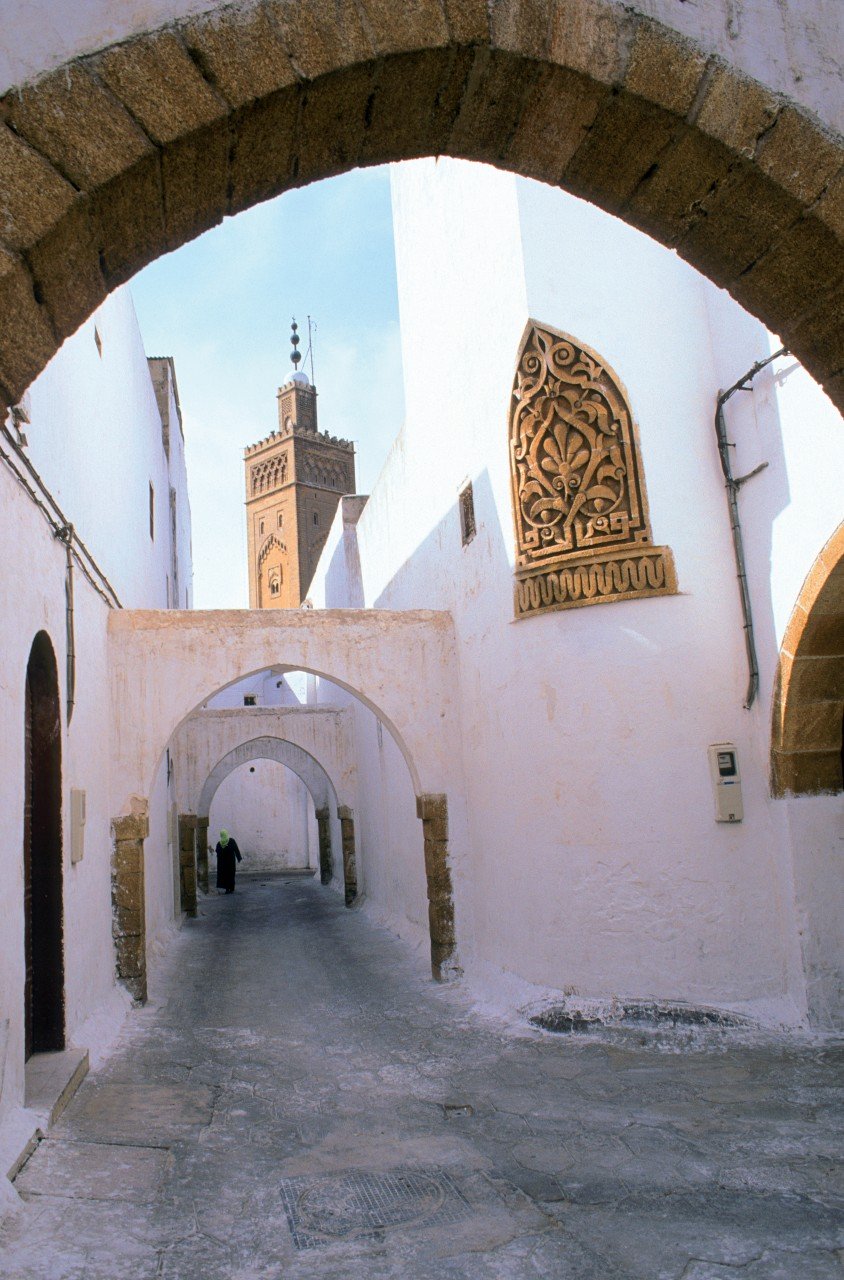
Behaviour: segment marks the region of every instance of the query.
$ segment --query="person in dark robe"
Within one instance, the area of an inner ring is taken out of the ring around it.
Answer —
[[[220,830],[220,839],[216,845],[217,867],[217,889],[224,889],[226,893],[233,893],[235,889],[236,864],[242,861],[242,856],[236,841],[226,830]]]

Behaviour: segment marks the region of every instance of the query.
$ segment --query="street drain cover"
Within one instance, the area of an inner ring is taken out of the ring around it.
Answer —
[[[369,1235],[400,1226],[438,1225],[461,1220],[470,1210],[470,1206],[449,1177],[442,1172],[410,1170],[383,1174],[356,1172],[320,1178],[302,1177],[281,1179],[280,1188],[284,1207],[294,1244],[300,1250],[352,1238]]]

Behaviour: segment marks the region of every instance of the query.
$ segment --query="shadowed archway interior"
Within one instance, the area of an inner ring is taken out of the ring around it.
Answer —
[[[64,1049],[63,876],[62,854],[61,719],[57,669],[53,648],[47,633],[39,631],[33,643],[26,672],[25,717],[24,895],[25,899],[25,1054]]]
[[[844,404],[844,335],[840,321],[844,290],[844,145],[818,119],[669,28],[610,0],[418,0],[413,4],[339,0],[263,0],[196,15],[79,58],[4,97],[0,135],[4,181],[0,243],[0,396],[13,404],[62,343],[112,290],[146,264],[231,215],[296,186],[358,167],[427,155],[448,155],[490,163],[581,195],[673,248],[781,336],[838,405]]]

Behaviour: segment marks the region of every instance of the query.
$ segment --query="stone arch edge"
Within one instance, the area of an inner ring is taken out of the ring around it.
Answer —
[[[245,741],[224,754],[209,772],[196,803],[196,818],[208,820],[210,808],[217,790],[224,780],[239,767],[257,759],[273,760],[284,765],[297,775],[308,790],[316,808],[322,807],[307,778],[278,750],[273,754],[274,749],[266,744],[275,743],[280,748],[285,746],[291,749],[290,754],[300,753],[310,759],[318,771],[324,776],[328,790],[328,798],[333,800],[336,807],[339,802],[337,789],[328,771],[315,756],[299,745],[273,735],[262,735],[256,738]],[[209,785],[212,779],[216,779],[213,789]],[[227,766],[225,772],[221,772],[223,766]]]
[[[384,7],[375,0],[335,11],[316,0],[285,6],[264,1],[194,16],[85,55],[5,95],[0,128],[7,215],[0,255],[0,395],[10,405],[108,292],[162,253],[173,249],[230,215],[292,187],[356,167],[427,154],[447,154],[491,163],[583,195],[675,249],[783,337],[840,408],[844,403],[844,341],[838,319],[844,295],[844,146],[814,116],[735,71],[669,27],[604,0],[562,0],[531,5],[425,0],[415,6]]]

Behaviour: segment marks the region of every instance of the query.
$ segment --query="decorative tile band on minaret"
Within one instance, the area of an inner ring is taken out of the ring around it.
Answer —
[[[304,600],[341,497],[355,492],[354,444],[318,430],[317,389],[299,367],[302,360],[298,327],[294,317],[291,328],[291,374],[277,392],[278,428],[244,451],[250,608],[297,608]]]

